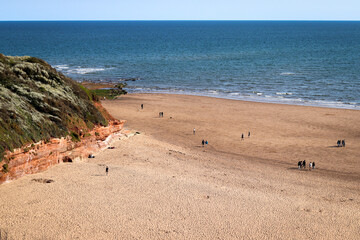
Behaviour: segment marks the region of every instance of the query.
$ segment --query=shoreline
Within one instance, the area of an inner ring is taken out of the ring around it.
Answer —
[[[341,109],[356,110],[360,110],[360,103],[352,103],[334,102],[322,100],[308,100],[298,99],[284,98],[272,96],[265,96],[261,99],[262,94],[257,96],[254,94],[253,96],[247,95],[249,96],[242,95],[238,93],[232,97],[222,93],[216,93],[216,94],[201,92],[188,92],[181,90],[175,91],[177,90],[169,91],[157,91],[153,90],[145,91],[133,91],[132,89],[128,91],[128,94],[161,94],[197,96],[204,97],[208,97],[233,100],[251,102],[265,103],[278,104],[301,106],[317,107],[326,108]],[[290,94],[282,93],[277,96],[288,95],[292,95]]]
[[[278,101],[265,101],[253,99],[249,99],[248,97],[239,98],[233,97],[223,97],[215,95],[198,93],[184,92],[181,91],[177,92],[165,92],[167,91],[161,92],[163,91],[155,92],[151,91],[147,92],[134,92],[130,91],[127,93],[131,95],[144,94],[152,94],[156,95],[160,94],[167,95],[180,95],[189,96],[206,97],[218,99],[231,100],[243,102],[255,103],[274,104],[284,105],[309,107],[335,109],[353,110],[357,111],[360,110],[360,104],[359,106],[355,105],[351,105],[353,107],[346,107],[351,104],[339,103],[336,105],[342,105],[342,107],[328,106],[332,103],[330,102],[324,102],[323,105],[312,104],[302,104],[300,103],[296,104],[296,102],[290,103]],[[308,102],[310,101],[300,100],[300,102]],[[323,100],[310,100],[317,102]],[[287,99],[288,102],[292,101],[292,99]]]
[[[294,99],[286,96],[292,96],[294,93],[282,92],[276,92],[275,95],[265,95],[261,92],[256,92],[251,93],[229,92],[223,92],[216,90],[198,91],[170,90],[159,90],[148,88],[144,88],[145,90],[139,90],[140,88],[135,87],[127,86],[129,94],[169,94],[182,95],[197,96],[210,97],[222,99],[227,99],[250,102],[269,103],[290,105],[299,106],[305,106],[327,108],[343,109],[356,110],[360,110],[360,103],[353,102],[349,103],[321,100],[306,100],[298,98]],[[90,81],[86,81],[78,80],[79,83],[90,89],[106,89],[120,83],[129,81],[106,81],[102,82]]]

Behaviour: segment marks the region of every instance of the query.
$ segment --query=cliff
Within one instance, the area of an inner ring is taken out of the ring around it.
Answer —
[[[69,137],[55,138],[51,139],[49,142],[41,141],[16,149],[13,152],[7,151],[5,156],[10,159],[9,164],[9,170],[5,173],[0,174],[0,184],[9,181],[13,180],[25,175],[39,172],[45,170],[54,165],[64,162],[72,162],[81,160],[88,157],[87,156],[107,147],[112,140],[120,135],[124,122],[122,121],[110,121],[107,127],[98,126],[86,134],[80,137],[80,141],[74,142]]]
[[[22,57],[11,57],[0,54],[0,181],[10,180],[25,174],[39,171],[64,160],[80,158],[101,147],[101,141],[122,129],[123,122],[115,121],[98,102],[93,102],[98,98],[95,94],[76,82],[58,72],[47,63],[40,59],[26,56]]]

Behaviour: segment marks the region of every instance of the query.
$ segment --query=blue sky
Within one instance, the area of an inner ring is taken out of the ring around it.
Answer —
[[[360,0],[220,0],[179,0],[175,1],[171,0],[121,0],[0,0],[0,5],[1,11],[0,20],[360,20]]]

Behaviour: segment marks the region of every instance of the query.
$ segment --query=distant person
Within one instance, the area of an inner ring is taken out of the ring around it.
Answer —
[[[345,140],[346,139],[342,140],[342,146],[345,147]]]
[[[208,141],[206,139],[205,144],[208,145]]]
[[[248,138],[250,138],[250,130],[248,133]]]
[[[304,159],[302,163],[304,164],[302,164],[304,169],[306,168],[306,161]]]
[[[159,112],[159,119],[161,116],[161,112]]]
[[[298,169],[301,169],[302,163],[301,161],[298,161]]]
[[[143,104],[141,104],[141,109],[143,109]]]
[[[312,168],[312,162],[310,162],[309,165],[309,170],[313,169]]]
[[[340,147],[341,141],[339,139],[337,142],[337,146]]]
[[[244,140],[244,134],[242,132],[241,139],[242,140]]]
[[[206,140],[202,140],[202,145],[204,148],[205,141]]]
[[[312,168],[315,169],[315,162],[312,163]]]
[[[164,115],[163,111],[162,113],[161,111],[161,117],[165,116]]]
[[[193,135],[195,135],[196,129],[194,127],[193,131]]]
[[[106,165],[106,175],[108,175],[109,169],[108,165],[107,167]]]

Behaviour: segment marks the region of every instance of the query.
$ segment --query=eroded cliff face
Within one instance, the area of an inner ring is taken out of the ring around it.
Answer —
[[[104,148],[108,147],[112,140],[120,136],[125,121],[119,121],[115,120],[109,122],[108,126],[97,126],[92,131],[88,132],[80,137],[80,141],[76,142],[72,141],[70,137],[62,138],[53,138],[48,142],[40,141],[25,147],[16,149],[12,152],[6,151],[6,158],[9,159],[9,171],[6,173],[0,171],[0,184],[14,180],[25,175],[31,174],[43,171],[54,165],[64,162],[69,162],[80,161],[85,158],[88,158],[89,154],[94,154]]]

